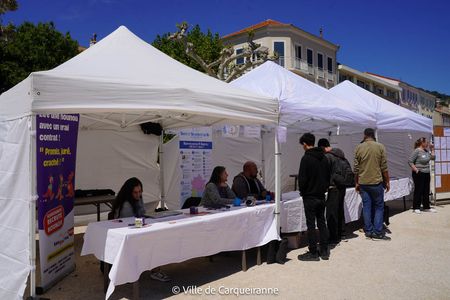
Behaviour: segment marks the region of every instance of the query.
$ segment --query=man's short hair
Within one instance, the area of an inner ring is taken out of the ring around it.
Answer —
[[[328,139],[324,138],[320,138],[322,139],[319,139],[318,143],[318,147],[320,147],[325,148],[330,147],[330,143],[329,143]]]
[[[375,130],[371,128],[366,128],[364,131],[364,136],[369,137],[375,139]]]
[[[243,166],[243,170],[244,172],[252,166],[255,165],[256,167],[256,163],[252,161],[247,161]]]
[[[309,133],[306,133],[302,135],[299,141],[300,144],[305,144],[309,146],[314,146],[315,140],[315,136],[313,134]]]

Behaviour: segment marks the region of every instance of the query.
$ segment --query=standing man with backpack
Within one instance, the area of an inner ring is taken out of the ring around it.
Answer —
[[[354,186],[354,175],[349,162],[347,160],[343,151],[338,148],[332,148],[328,140],[326,139],[319,139],[318,146],[322,148],[328,161],[330,169],[330,183],[326,205],[326,213],[327,225],[329,232],[329,245],[337,245],[341,241],[344,218],[344,201],[347,187]]]

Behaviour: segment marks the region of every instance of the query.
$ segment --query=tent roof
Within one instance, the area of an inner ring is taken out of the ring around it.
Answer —
[[[166,55],[136,36],[122,25],[115,31],[83,52],[52,70],[32,73],[29,77],[7,92],[0,96],[0,119],[11,118],[32,113],[80,113],[93,120],[124,126],[152,121],[161,123],[164,128],[171,128],[198,125],[209,125],[219,123],[237,124],[274,123],[278,122],[278,104],[276,100],[244,91],[188,67]]]
[[[375,116],[357,106],[353,106],[351,102],[344,98],[337,97],[324,88],[272,62],[267,62],[245,74],[230,84],[270,97],[278,98],[280,105],[280,125],[296,130],[309,131],[320,133],[336,132],[338,126],[340,132],[345,133],[361,132],[364,127],[374,126],[375,122]]]
[[[345,81],[330,89],[330,92],[336,95],[350,100],[361,107],[365,108],[369,111],[374,111],[376,118],[376,128],[381,131],[399,132],[404,131],[410,131],[431,133],[433,129],[433,124],[432,119],[427,118],[386,100],[356,85],[349,81]]]

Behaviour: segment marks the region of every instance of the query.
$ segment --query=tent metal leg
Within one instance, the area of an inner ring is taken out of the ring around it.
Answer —
[[[247,270],[247,265],[246,250],[242,250],[242,271],[246,272]]]
[[[403,198],[404,211],[406,211],[406,198],[404,195]]]
[[[257,265],[261,265],[262,264],[261,257],[261,247],[257,247]]]

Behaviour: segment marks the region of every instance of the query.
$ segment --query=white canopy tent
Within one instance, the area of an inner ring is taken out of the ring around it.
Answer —
[[[150,121],[160,123],[164,129],[185,127],[206,126],[217,124],[276,124],[278,120],[278,104],[276,100],[259,96],[246,92],[191,69],[167,56],[140,39],[123,26],[104,39],[67,62],[50,71],[32,73],[28,78],[0,96],[0,229],[1,239],[10,241],[0,251],[0,298],[17,299],[22,298],[28,275],[31,270],[30,285],[32,296],[35,291],[35,207],[36,203],[35,128],[35,115],[41,113],[81,113],[80,129],[111,130],[126,132],[128,128]],[[161,191],[165,191],[161,175]]]
[[[245,89],[259,94],[278,99],[280,106],[280,126],[284,126],[296,132],[310,132],[327,134],[330,133],[336,134],[361,132],[361,129],[375,125],[375,115],[366,109],[356,105],[344,97],[338,97],[332,94],[326,89],[272,62],[267,62],[247,73],[232,82],[231,85]]]
[[[296,174],[298,170],[298,164],[292,164],[293,159],[299,160],[300,148],[298,144],[298,137],[300,133],[312,132],[319,137],[339,136],[360,133],[366,128],[375,126],[375,114],[363,107],[354,104],[349,100],[343,97],[337,97],[324,88],[272,62],[267,62],[230,83],[235,86],[264,95],[278,99],[280,106],[280,125],[288,128],[287,143],[282,145],[283,153],[281,165],[284,172],[279,179],[283,182],[283,186],[287,187],[290,174]],[[267,187],[272,190],[277,178],[274,171],[271,167],[273,161],[270,157],[273,153],[271,147],[267,147],[267,140],[273,139],[274,133],[264,134],[260,146],[262,150],[261,164],[264,168],[263,176]]]
[[[350,100],[355,105],[370,111],[374,112],[376,121],[376,130],[383,132],[418,132],[431,134],[433,130],[433,124],[432,119],[427,118],[386,100],[346,80],[345,81],[330,89],[330,92],[339,97]]]
[[[345,81],[330,89],[330,92],[340,97],[348,99],[357,105],[375,113],[376,123],[375,130],[376,128],[379,141],[386,145],[390,175],[396,177],[410,177],[410,170],[407,164],[407,160],[413,148],[413,144],[416,139],[423,136],[430,138],[433,131],[433,121],[409,110],[380,97],[360,87],[349,81]]]

